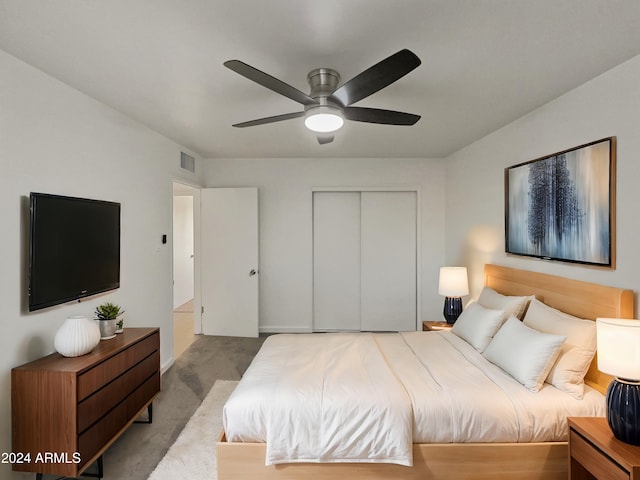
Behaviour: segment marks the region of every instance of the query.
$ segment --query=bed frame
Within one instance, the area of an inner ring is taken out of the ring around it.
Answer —
[[[266,445],[262,443],[237,443],[227,442],[223,431],[217,444],[218,480],[243,480],[251,478],[266,480],[331,480],[345,478],[352,480],[398,479],[409,480],[450,480],[454,479],[475,480],[565,480],[568,476],[568,442],[519,443],[413,444],[413,468],[393,464],[317,463],[305,463],[265,466]],[[578,317],[594,320],[598,317],[633,318],[634,304],[632,291],[495,265],[485,265],[485,284],[505,295],[534,295],[548,305]],[[599,372],[595,358],[585,378],[587,384],[603,392],[612,378]]]

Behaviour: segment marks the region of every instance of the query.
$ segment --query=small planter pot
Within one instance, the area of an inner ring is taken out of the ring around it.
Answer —
[[[115,337],[116,331],[116,325],[117,319],[104,320],[100,319],[96,321],[99,326],[101,336],[100,340],[105,340],[110,339]]]

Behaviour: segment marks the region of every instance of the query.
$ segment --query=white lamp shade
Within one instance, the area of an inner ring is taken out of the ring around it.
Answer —
[[[468,284],[467,271],[466,267],[441,267],[439,277],[439,287],[438,294],[449,297],[461,297],[469,294]]]
[[[632,380],[640,380],[640,320],[609,318],[598,318],[596,322],[597,336],[598,370],[621,379]]]

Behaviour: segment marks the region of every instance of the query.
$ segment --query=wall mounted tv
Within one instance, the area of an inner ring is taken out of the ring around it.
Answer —
[[[37,193],[30,193],[29,275],[28,304],[29,312],[76,300],[81,298],[119,288],[120,284],[120,203]]]

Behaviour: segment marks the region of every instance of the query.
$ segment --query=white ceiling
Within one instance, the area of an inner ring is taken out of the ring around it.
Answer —
[[[640,1],[634,0],[111,0],[0,0],[0,48],[172,139],[205,158],[272,157],[443,157],[640,53]],[[241,129],[230,127],[233,123],[302,110],[302,106],[254,83],[223,67],[224,60],[239,59],[307,93],[306,74],[314,68],[326,67],[338,70],[345,81],[404,47],[420,56],[422,65],[397,82],[356,105],[406,111],[423,116],[412,128],[348,122],[330,145],[319,145],[300,119]]]

